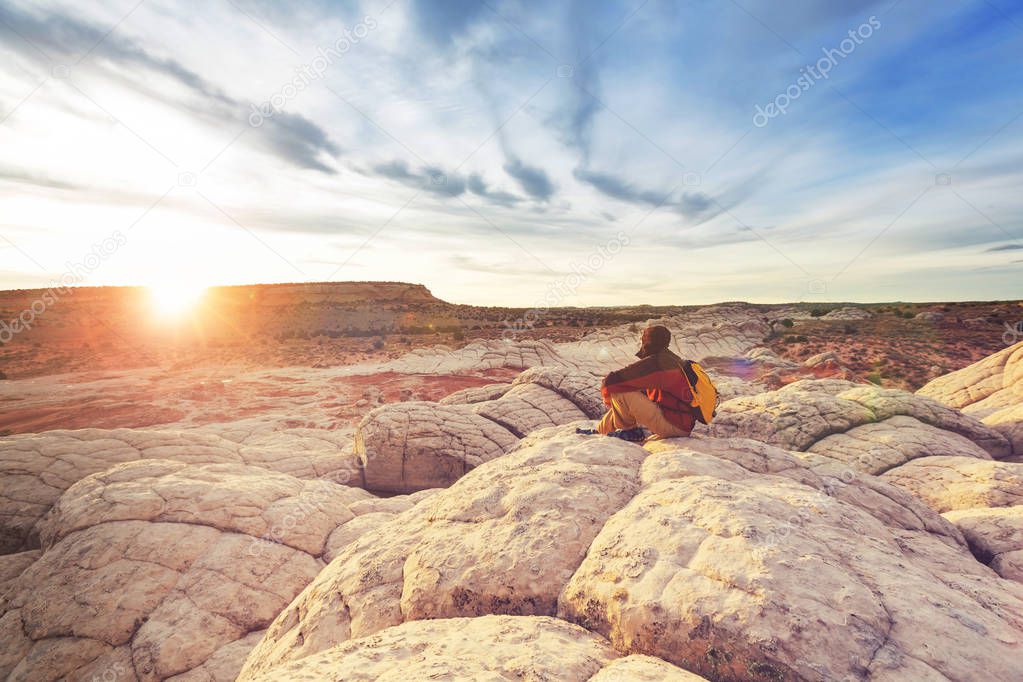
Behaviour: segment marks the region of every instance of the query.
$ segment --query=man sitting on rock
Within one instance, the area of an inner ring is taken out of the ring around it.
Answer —
[[[666,438],[689,436],[696,421],[692,406],[693,395],[690,385],[683,372],[683,360],[668,348],[671,337],[670,331],[665,326],[655,325],[644,329],[637,361],[620,370],[610,372],[603,380],[601,390],[605,405],[609,408],[597,427],[598,433],[618,435],[635,441],[642,437],[639,426],[652,432],[651,440]]]

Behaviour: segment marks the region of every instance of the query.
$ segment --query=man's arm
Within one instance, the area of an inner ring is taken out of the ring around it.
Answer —
[[[628,383],[633,386],[637,386],[638,383],[642,383],[642,378],[652,374],[660,369],[656,357],[653,356],[641,359],[621,369],[613,371],[607,374],[602,383],[602,387],[612,387],[618,384]]]
[[[609,404],[610,394],[640,390],[647,391],[649,396],[651,391],[664,391],[681,401],[692,401],[692,393],[688,383],[684,377],[680,368],[663,355],[659,356],[654,355],[640,360],[608,374],[603,381],[601,391],[605,404]]]

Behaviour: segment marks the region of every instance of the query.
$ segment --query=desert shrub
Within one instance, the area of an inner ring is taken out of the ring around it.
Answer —
[[[782,326],[786,327],[787,328],[792,328],[794,325],[793,319],[787,318],[781,321]]]
[[[880,386],[882,383],[882,376],[880,372],[874,372],[867,375],[866,378],[869,382]]]
[[[459,342],[465,340],[465,335],[461,328],[455,330],[452,334],[453,340]]]
[[[853,335],[858,334],[858,328],[850,324],[845,324],[843,330],[846,335]]]
[[[822,317],[826,315],[835,309],[830,307],[826,307],[824,308],[816,308],[810,311],[811,317],[817,318]]]
[[[808,341],[808,340],[807,336],[803,335],[799,335],[795,337],[795,341],[798,342],[802,342],[804,343]]]
[[[385,343],[383,338],[378,337],[372,341],[372,346],[374,350],[380,350],[384,348]]]

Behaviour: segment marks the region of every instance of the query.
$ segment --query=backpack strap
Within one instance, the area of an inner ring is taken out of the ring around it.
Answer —
[[[682,370],[690,384],[691,389],[695,392],[698,381],[698,377],[696,373],[693,369],[691,360],[686,359],[682,361]]]

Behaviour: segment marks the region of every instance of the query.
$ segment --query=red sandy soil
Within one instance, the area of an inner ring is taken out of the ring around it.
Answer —
[[[812,356],[825,352],[833,352],[841,366],[848,368],[859,378],[890,387],[915,390],[934,378],[969,365],[1005,347],[1006,323],[1011,327],[1023,319],[1023,307],[1018,303],[954,303],[950,304],[898,304],[867,307],[875,314],[871,319],[848,321],[796,320],[791,328],[777,326],[775,335],[767,344],[782,357],[801,362]],[[936,321],[915,319],[917,313],[940,313],[944,317]]]
[[[455,305],[434,298],[424,286],[400,283],[334,283],[263,285],[212,288],[190,314],[172,321],[160,317],[145,289],[125,287],[81,288],[59,299],[37,316],[30,314],[31,328],[15,335],[6,345],[0,344],[0,377],[13,379],[95,369],[114,370],[159,366],[177,369],[241,364],[254,368],[299,366],[325,368],[392,359],[416,348],[444,344],[455,348],[473,340],[501,338],[509,323],[525,315],[525,309]],[[555,309],[545,311],[536,329],[517,334],[518,338],[539,337],[554,341],[574,340],[597,326],[607,326],[680,312],[684,308],[637,306],[629,308]],[[42,290],[0,291],[0,323],[10,324],[43,299]]]
[[[275,375],[273,379],[225,381],[207,377],[200,380],[194,372],[169,372],[136,379],[128,372],[123,374],[96,372],[60,376],[59,389],[44,400],[28,399],[29,405],[19,407],[20,398],[0,397],[0,434],[38,432],[53,429],[144,427],[170,424],[186,420],[190,426],[233,421],[262,415],[284,404],[294,406],[295,420],[281,425],[295,427],[311,425],[308,418],[325,417],[333,429],[353,426],[367,412],[381,404],[414,400],[438,400],[458,390],[511,380],[519,371],[506,369],[493,369],[470,375],[421,375],[386,372],[362,376],[331,376],[326,370],[316,390],[309,389],[306,380]],[[92,381],[104,381],[102,387],[90,387]]]
[[[354,364],[383,362],[419,348],[442,344],[454,348],[476,340],[501,338],[509,322],[524,316],[524,309],[454,305],[435,298],[425,287],[407,283],[352,283],[259,285],[215,288],[189,315],[172,323],[158,318],[144,288],[81,288],[55,302],[33,320],[32,327],[0,346],[0,379],[19,379],[95,371],[159,370],[159,376],[173,377],[161,384],[176,385],[185,376],[218,376],[228,368],[233,372],[295,367],[329,370]],[[784,357],[798,362],[828,350],[836,355],[840,371],[884,385],[914,390],[933,377],[965,366],[1003,347],[1006,328],[1023,320],[1023,305],[1016,301],[991,303],[877,304],[858,306],[872,313],[870,320],[791,320],[791,327],[776,323],[774,335],[764,342]],[[56,426],[152,425],[177,421],[185,408],[177,403],[215,397],[220,403],[208,405],[211,421],[232,410],[263,409],[275,396],[257,397],[258,409],[232,397],[234,389],[190,379],[189,389],[178,385],[159,402],[143,388],[119,402],[101,394],[81,404],[56,397],[45,406],[20,407],[3,401],[3,385],[0,381],[0,429],[33,430]],[[557,342],[575,340],[594,329],[686,312],[693,306],[640,306],[613,308],[565,308],[545,310],[536,328],[515,335],[520,339],[539,338]],[[386,402],[406,393],[430,397],[496,379],[475,377],[389,378],[366,379],[379,385]],[[10,322],[40,298],[41,291],[0,291],[0,322]],[[354,383],[336,397],[338,420],[349,419],[347,401],[377,400]],[[842,304],[793,304],[792,309],[824,313]],[[751,306],[751,314],[773,315],[771,306]],[[941,313],[941,320],[913,319],[920,313]],[[834,376],[832,369],[820,368],[821,376]],[[277,396],[300,402],[301,395]]]

